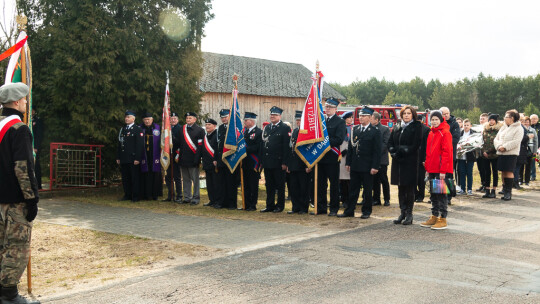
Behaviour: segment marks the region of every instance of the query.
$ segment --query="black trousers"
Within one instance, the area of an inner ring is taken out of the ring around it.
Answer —
[[[374,175],[373,194],[373,200],[376,201],[381,201],[381,186],[382,184],[383,196],[385,201],[390,199],[390,187],[387,172],[388,165],[380,165],[380,168],[377,174]]]
[[[279,209],[283,210],[285,202],[285,171],[280,167],[276,168],[264,168],[264,172],[266,181],[266,190],[267,194],[266,203],[266,208],[270,210]],[[276,189],[277,191],[277,205],[275,202]]]
[[[256,209],[258,198],[258,190],[260,175],[260,173],[255,171],[253,167],[251,168],[243,168],[244,188],[244,198],[246,202],[244,207],[247,209]]]
[[[418,173],[417,180],[417,184],[415,190],[415,199],[424,199],[425,197],[425,190],[426,184],[425,177],[426,171],[424,165],[421,163],[419,163],[417,169]]]
[[[479,171],[481,181],[481,185],[485,187],[489,186],[489,184],[486,185],[487,179],[486,175],[486,171],[485,167],[489,165],[489,161],[485,158],[483,157],[479,157],[477,160],[477,167]]]
[[[416,185],[399,185],[398,188],[399,205],[401,210],[402,214],[412,213],[414,205],[415,199],[415,193]]]
[[[141,172],[141,185],[142,193],[141,197],[144,199],[152,199],[156,200],[159,195],[160,197],[162,190],[162,176],[161,172],[154,172],[151,171],[147,172]]]
[[[165,178],[166,186],[168,190],[168,198],[172,198],[172,199],[176,198],[180,200],[182,197],[182,186],[180,166],[179,164],[173,161],[169,166],[167,170],[167,174]],[[173,182],[172,184],[172,179],[174,180],[174,185],[176,193],[176,197],[172,188]],[[172,174],[172,178],[171,177]]]
[[[317,213],[327,213],[328,205],[327,195],[328,181],[330,184],[330,212],[338,212],[339,208],[339,163],[337,162],[334,164],[318,164],[318,191],[317,196],[318,200]]]
[[[219,197],[219,180],[218,173],[214,170],[205,170],[206,176],[206,185],[209,201],[210,204],[214,205],[220,202]],[[180,193],[182,192],[177,192]]]
[[[529,158],[528,158],[526,163],[521,165],[520,170],[520,172],[519,181],[523,183],[528,183],[530,182],[531,174],[530,175],[531,169],[531,162],[534,161]]]
[[[238,179],[239,175],[239,171],[238,167],[232,174],[228,167],[218,167],[218,177],[219,183],[217,187],[221,189],[219,198],[221,198],[219,205],[226,208],[237,208]]]
[[[484,168],[483,166],[484,171],[484,175],[486,179],[485,182],[486,182],[485,187],[490,187],[492,177],[493,179],[493,187],[497,187],[498,185],[498,175],[497,162],[498,158],[493,158],[495,159],[485,159],[486,162]]]
[[[340,199],[343,205],[347,207],[350,191],[349,192],[350,185],[350,181],[349,179],[347,180],[340,180]]]
[[[42,175],[40,163],[40,149],[38,149],[36,154],[35,163],[35,167],[34,171],[37,182],[38,189],[42,189]]]
[[[292,211],[295,212],[301,212],[299,211],[307,212],[309,207],[309,199],[307,194],[308,188],[309,174],[304,171],[294,171],[290,172],[290,193],[292,204]]]
[[[309,203],[313,203],[314,201],[315,194],[314,191],[314,170],[313,170],[309,173],[308,174],[308,190],[307,194]]]
[[[443,219],[447,217],[447,213],[448,200],[447,195],[443,194],[433,194],[431,195],[432,207],[432,215],[437,216],[438,218],[439,214]],[[429,179],[439,179],[439,174],[437,173],[429,173]],[[453,175],[447,173],[445,177],[446,178],[451,178],[452,176]]]
[[[361,186],[365,190],[363,195],[364,199],[362,206],[362,214],[366,215],[370,215],[372,212],[372,205],[373,201],[372,197],[373,179],[373,175],[370,174],[370,172],[364,172],[350,171],[350,188],[349,203],[343,214],[349,215],[354,213],[360,192]]]
[[[139,200],[140,190],[140,165],[136,165],[127,163],[128,164],[121,164],[121,171],[122,181],[124,192],[124,196],[129,199],[135,200]]]

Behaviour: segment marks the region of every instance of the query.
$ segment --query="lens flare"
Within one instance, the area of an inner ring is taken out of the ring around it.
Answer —
[[[162,11],[159,17],[159,23],[165,34],[171,39],[175,41],[179,41],[185,39],[189,33],[190,29],[190,23],[183,13],[178,9],[167,9]]]

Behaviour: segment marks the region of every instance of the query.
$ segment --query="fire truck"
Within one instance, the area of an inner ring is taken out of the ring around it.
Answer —
[[[396,104],[392,105],[367,105],[370,108],[377,112],[381,115],[380,123],[391,128],[398,123],[401,119],[400,115],[400,111],[404,104]],[[359,117],[359,111],[365,107],[366,105],[354,107],[347,107],[347,109],[342,111],[342,113],[349,111],[353,111],[354,123],[356,125],[360,124]],[[421,112],[416,113],[424,115],[423,123],[427,125],[426,113],[429,113],[429,110]],[[338,108],[338,113],[342,108]],[[416,110],[417,108],[415,105],[414,107]]]

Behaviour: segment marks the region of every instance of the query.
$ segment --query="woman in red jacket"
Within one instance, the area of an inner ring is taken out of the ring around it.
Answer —
[[[429,180],[438,179],[445,180],[445,178],[452,178],[453,170],[453,155],[452,136],[449,130],[450,127],[443,118],[442,113],[438,111],[430,112],[431,118],[431,131],[428,136],[426,151],[426,159],[424,165],[426,170],[429,174]],[[425,222],[421,223],[421,227],[431,227],[431,229],[446,229],[447,225],[446,221],[448,200],[446,194],[435,194],[431,193],[432,209],[432,216]]]

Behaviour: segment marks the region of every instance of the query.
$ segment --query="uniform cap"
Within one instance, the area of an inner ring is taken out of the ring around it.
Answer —
[[[276,106],[273,106],[270,110],[270,114],[273,115],[271,114],[277,115],[281,115],[283,111],[282,109]]]
[[[144,119],[145,118],[152,118],[152,116],[153,118],[152,113],[148,112],[145,112],[142,118]]]
[[[228,109],[223,109],[221,110],[220,110],[219,114],[221,118],[222,118],[226,117],[230,115],[230,110]]]
[[[329,98],[327,98],[325,102],[326,105],[331,105],[329,106],[337,107],[339,105],[340,101],[332,97]]]
[[[341,117],[344,119],[345,119],[349,118],[353,116],[353,112],[352,111],[348,111],[348,112],[343,113]]]
[[[215,125],[217,125],[217,123],[214,119],[210,118],[209,118],[205,120],[205,123],[209,123]]]
[[[301,119],[302,117],[302,113],[304,112],[300,111],[295,111],[295,119]]]
[[[244,119],[255,119],[257,118],[257,114],[250,112],[245,112]]]
[[[136,116],[135,111],[130,110],[126,110],[125,115],[126,116],[130,115],[135,116]]]
[[[13,83],[6,84],[0,87],[0,103],[5,104],[22,99],[22,98],[27,96],[29,92],[29,88],[26,84],[19,82]]]
[[[171,112],[171,117],[179,117],[177,113],[175,112]]]
[[[372,115],[374,111],[374,110],[366,106],[360,110],[359,115]]]
[[[186,117],[191,116],[197,118],[197,114],[193,112],[186,112],[184,116]]]

